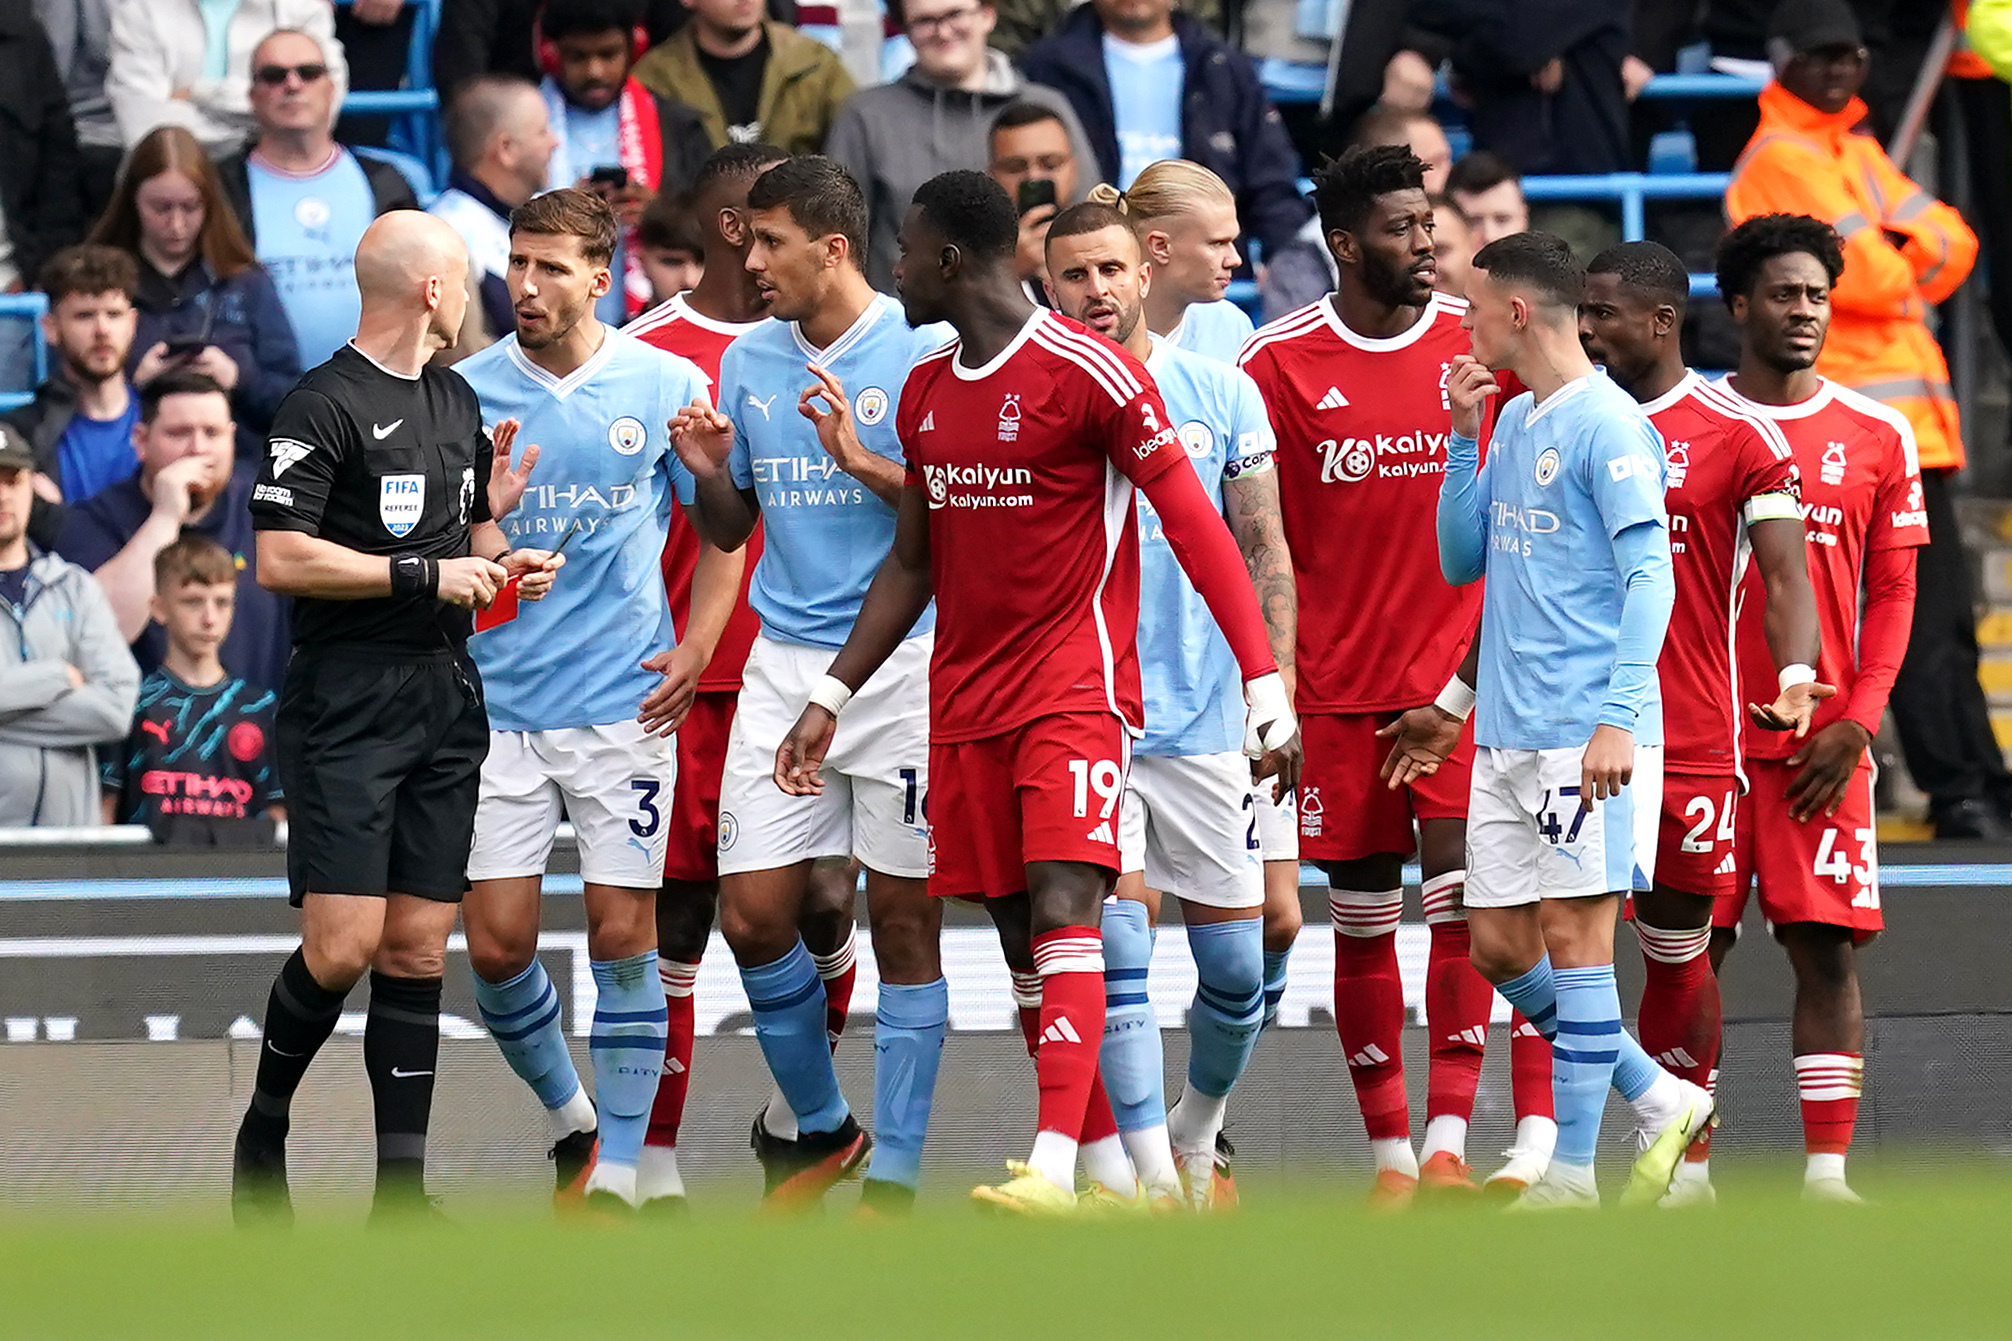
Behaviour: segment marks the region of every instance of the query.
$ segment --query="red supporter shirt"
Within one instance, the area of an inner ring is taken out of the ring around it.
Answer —
[[[1041,308],[1001,354],[977,370],[958,364],[961,340],[927,356],[911,372],[900,400],[897,428],[906,453],[909,484],[926,491],[937,624],[931,671],[931,740],[952,743],[994,736],[1045,715],[1111,711],[1135,732],[1144,724],[1136,642],[1140,551],[1132,489],[1187,461],[1156,386],[1137,359],[1074,322]]]
[[[1821,628],[1822,648],[1817,680],[1837,687],[1837,696],[1820,702],[1810,730],[1812,734],[1843,717],[1857,678],[1856,649],[1865,556],[1869,551],[1927,545],[1929,536],[1913,435],[1904,416],[1825,378],[1815,396],[1790,406],[1762,405],[1739,397],[1726,385],[1726,395],[1743,410],[1776,423],[1792,448],[1799,473],[1810,572]],[[1767,704],[1778,695],[1778,676],[1763,633],[1765,592],[1756,572],[1746,575],[1736,641],[1743,698]],[[1763,731],[1747,723],[1743,733],[1744,753],[1758,759],[1786,759],[1804,744],[1791,733]]]
[[[694,362],[706,375],[712,386],[717,387],[722,356],[731,341],[763,324],[718,322],[692,310],[681,293],[623,328],[623,333]],[[760,625],[748,602],[748,588],[762,547],[759,522],[745,545],[746,561],[739,599],[697,688],[703,692],[735,692],[741,687],[744,665]],[[693,577],[702,542],[680,507],[673,507],[661,560],[662,573],[677,636],[682,640],[689,619]]]
[[[1368,713],[1413,707],[1433,701],[1463,657],[1479,617],[1482,585],[1451,587],[1441,574],[1435,523],[1451,418],[1445,387],[1454,355],[1470,352],[1469,337],[1459,324],[1467,305],[1457,298],[1436,294],[1418,322],[1400,336],[1373,340],[1344,327],[1328,297],[1263,327],[1247,342],[1238,360],[1262,390],[1276,438],[1283,524],[1299,591],[1296,706],[1301,713]]]
[[[1797,468],[1788,442],[1772,421],[1750,413],[1692,371],[1674,389],[1642,407],[1664,440],[1668,466],[1666,502],[1675,579],[1675,602],[1658,666],[1663,701],[1666,767],[1672,771],[1724,773],[1737,768],[1741,712],[1731,650],[1731,633],[1740,585],[1750,557],[1744,526],[1750,521],[1799,517]]]

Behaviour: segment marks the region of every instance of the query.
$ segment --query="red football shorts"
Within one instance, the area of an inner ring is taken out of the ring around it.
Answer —
[[[1000,897],[1027,890],[1026,864],[1038,861],[1079,861],[1119,872],[1119,809],[1129,762],[1130,740],[1120,719],[1108,713],[1084,712],[1043,716],[997,736],[930,745],[928,809],[931,895]]]
[[[1395,719],[1398,713],[1374,714],[1310,714],[1299,718],[1306,761],[1297,795],[1301,858],[1319,861],[1349,861],[1380,854],[1411,853],[1415,848],[1413,820],[1466,819],[1475,751],[1471,724],[1464,729],[1454,752],[1433,775],[1393,792],[1379,775],[1393,743],[1374,734]]]
[[[1746,804],[1738,798],[1738,780],[1733,773],[1688,773],[1665,771],[1654,880],[1657,885],[1695,896],[1717,898],[1731,894],[1736,886],[1736,863],[1734,857],[1737,811]]]
[[[1805,821],[1792,819],[1786,793],[1798,770],[1779,760],[1747,760],[1745,766],[1751,788],[1738,806],[1734,846],[1736,871],[1733,890],[1715,902],[1714,925],[1736,927],[1745,908],[1748,891],[1757,886],[1760,911],[1771,925],[1807,922],[1850,928],[1862,942],[1883,928],[1879,888],[1872,767],[1864,760],[1851,778],[1836,816],[1817,815]]]
[[[737,706],[738,691],[700,691],[676,735],[677,772],[669,818],[669,838],[664,873],[665,879],[697,883],[718,880],[718,821],[722,778],[730,730]]]

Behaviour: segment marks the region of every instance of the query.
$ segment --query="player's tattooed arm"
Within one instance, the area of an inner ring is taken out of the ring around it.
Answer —
[[[905,481],[905,466],[866,448],[859,439],[851,403],[839,378],[815,364],[806,364],[806,370],[817,380],[800,394],[798,412],[813,424],[821,444],[841,470],[854,477],[890,508],[898,509]]]
[[[696,488],[695,501],[684,510],[701,535],[721,550],[734,551],[745,545],[759,517],[759,507],[754,490],[735,485],[729,463],[734,437],[732,421],[699,398],[673,415],[667,426],[675,452],[694,477]]]
[[[1796,667],[1812,668],[1818,663],[1821,633],[1813,590],[1808,574],[1804,526],[1799,516],[1753,519],[1746,525],[1756,564],[1766,588],[1765,635],[1775,665],[1784,671]],[[1748,713],[1755,724],[1766,730],[1793,731],[1800,737],[1808,733],[1819,700],[1836,695],[1835,687],[1814,682],[1813,673],[1806,680],[1799,675],[1781,687],[1778,698],[1770,705],[1748,704]]]
[[[1266,470],[1224,482],[1230,526],[1245,559],[1269,638],[1273,658],[1290,692],[1296,690],[1297,592],[1289,547],[1283,532],[1276,470]]]

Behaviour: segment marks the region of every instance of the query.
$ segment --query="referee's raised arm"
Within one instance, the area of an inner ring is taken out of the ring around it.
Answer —
[[[424,1159],[438,1046],[438,1023],[445,944],[463,894],[489,723],[479,673],[467,651],[472,609],[488,606],[509,577],[499,559],[509,549],[489,513],[493,452],[473,391],[457,373],[429,366],[434,353],[453,344],[466,302],[467,254],[453,229],[424,213],[397,210],[367,229],[354,260],[362,307],[356,337],[301,380],[277,410],[252,502],[260,582],[294,599],[294,645],[274,723],[280,772],[289,797],[288,875],[293,903],[302,910],[303,945],[281,966],[268,1000],[254,1088],[233,1148],[233,1209],[239,1221],[292,1220],[284,1156],[291,1098],[359,979],[371,976],[364,1054],[377,1122],[377,1214],[425,1209]],[[510,556],[532,596],[525,557]]]

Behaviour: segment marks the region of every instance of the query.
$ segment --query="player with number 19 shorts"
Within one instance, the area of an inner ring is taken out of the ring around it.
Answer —
[[[1262,775],[1297,776],[1298,735],[1236,544],[1187,461],[1163,401],[1139,361],[1073,322],[1030,304],[1012,271],[1019,219],[1010,198],[985,174],[958,170],[925,182],[901,227],[897,276],[911,321],[949,320],[959,339],[918,363],[904,388],[898,427],[909,464],[895,546],[872,585],[850,637],[776,758],[779,783],[810,789],[850,696],[898,647],[904,630],[937,598],[938,626],[930,679],[932,895],[983,899],[999,931],[1009,967],[1039,994],[1017,992],[1033,1045],[1040,1098],[1033,1154],[1002,1185],[977,1188],[973,1197],[989,1207],[1026,1215],[1074,1212],[1075,1165],[1090,1106],[1101,1098],[1097,1058],[1106,1018],[1100,905],[1118,876],[1125,775],[1143,714],[1136,646],[1140,558],[1133,488],[1148,492],[1169,543],[1225,633],[1247,686]]]
[[[673,412],[705,386],[698,368],[601,325],[591,311],[609,285],[616,224],[611,210],[590,192],[563,190],[542,196],[513,215],[509,283],[518,331],[458,365],[492,424],[515,419],[542,453],[522,501],[500,524],[514,541],[561,551],[572,570],[546,600],[471,640],[487,688],[491,743],[483,768],[463,916],[481,1016],[513,1070],[534,1090],[550,1117],[561,1189],[598,1138],[598,1153],[583,1188],[587,1199],[620,1210],[634,1205],[641,1144],[664,1056],[666,1010],[656,962],[654,914],[675,765],[671,744],[638,721],[661,679],[651,668],[674,640],[656,569],[676,485],[685,475],[664,428]],[[591,967],[597,993],[590,1043],[599,1113],[583,1092],[563,1034],[560,995],[536,957],[542,876],[562,817],[577,831]]]
[[[1739,766],[1740,707],[1734,682],[1731,634],[1743,577],[1751,560],[1765,591],[1767,629],[1783,691],[1769,718],[1783,730],[1806,729],[1815,703],[1819,628],[1807,569],[1795,463],[1781,431],[1684,366],[1679,345],[1689,280],[1681,259],[1658,243],[1635,241],[1604,250],[1589,266],[1579,328],[1586,350],[1640,404],[1665,442],[1675,598],[1659,668],[1665,715],[1665,777],[1654,886],[1633,896],[1632,913],[1646,968],[1638,1023],[1643,1047],[1673,1074],[1712,1089],[1720,1043],[1720,1000],[1708,953],[1714,900],[1733,887],[1735,815],[1746,783]],[[1709,1129],[1689,1149],[1663,1205],[1708,1204],[1716,1198],[1708,1178]]]
[[[1827,333],[1832,289],[1844,269],[1842,245],[1831,226],[1800,215],[1761,215],[1740,225],[1720,244],[1719,288],[1743,334],[1740,366],[1726,388],[1744,410],[1772,421],[1788,441],[1800,472],[1810,574],[1823,633],[1817,678],[1838,692],[1820,705],[1812,729],[1803,740],[1748,726],[1743,741],[1751,787],[1735,822],[1735,887],[1717,901],[1715,954],[1728,952],[1750,893],[1785,949],[1796,980],[1796,1072],[1806,1144],[1805,1196],[1826,1201],[1857,1201],[1843,1170],[1863,1087],[1863,1030],[1856,971],[1857,950],[1882,928],[1870,746],[1907,647],[1915,593],[1915,549],[1928,542],[1929,530],[1912,431],[1903,415],[1818,375],[1814,366]],[[1748,702],[1763,698],[1775,672],[1758,619],[1758,583],[1749,576],[1737,637],[1741,690]]]
[[[1432,210],[1422,186],[1424,165],[1401,145],[1351,151],[1316,174],[1316,197],[1341,275],[1336,293],[1260,329],[1240,357],[1263,394],[1278,441],[1279,491],[1299,590],[1308,594],[1299,617],[1296,700],[1309,756],[1298,799],[1300,851],[1328,874],[1335,947],[1334,1017],[1376,1163],[1375,1203],[1403,1204],[1424,1181],[1428,1191],[1471,1190],[1465,1144],[1494,996],[1469,962],[1469,934],[1462,907],[1472,736],[1434,703],[1455,680],[1480,613],[1480,588],[1448,586],[1432,538],[1446,443],[1446,376],[1453,359],[1469,350],[1462,299],[1433,294]],[[1413,1150],[1402,1054],[1405,1008],[1397,954],[1404,860],[1421,850],[1424,914],[1432,940],[1425,995],[1430,1038],[1425,1165]],[[1532,1033],[1513,1042],[1519,1135],[1505,1176],[1512,1192],[1540,1177],[1551,1142],[1548,1047]],[[1401,716],[1438,720],[1458,743],[1437,770],[1393,791],[1380,777],[1389,742],[1379,736]]]

